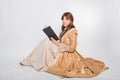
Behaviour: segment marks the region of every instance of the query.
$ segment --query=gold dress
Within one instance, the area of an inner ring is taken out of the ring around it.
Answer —
[[[106,67],[104,63],[101,61],[90,58],[85,58],[80,55],[79,52],[76,51],[77,39],[77,30],[74,28],[70,29],[68,32],[67,31],[64,35],[61,40],[60,46],[58,48],[58,56],[57,54],[56,58],[51,65],[48,66],[46,72],[54,74],[59,76],[66,77],[79,77],[84,78],[93,77],[97,75],[103,71],[105,71],[105,70],[109,68],[107,67]]]

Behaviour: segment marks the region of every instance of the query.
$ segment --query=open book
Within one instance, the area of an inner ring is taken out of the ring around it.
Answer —
[[[49,38],[49,40],[51,36],[52,37],[56,40],[59,40],[58,36],[57,36],[51,27],[52,26],[48,26],[44,28],[43,29],[43,30],[45,33]]]

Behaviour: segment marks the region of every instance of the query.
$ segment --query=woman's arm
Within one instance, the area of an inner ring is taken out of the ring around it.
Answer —
[[[57,41],[53,38],[52,37],[50,38],[52,42],[58,46],[60,52],[69,51],[67,52],[72,52],[76,49],[77,41],[77,32],[75,31],[73,32],[69,35],[70,39],[70,44],[68,45],[64,44],[66,43],[61,43],[58,41]]]
[[[77,33],[71,33],[70,36],[70,43],[71,44],[67,45],[64,43],[60,43],[59,46],[59,50],[62,52],[66,51],[70,52],[74,52],[75,48],[76,50],[77,40]]]
[[[52,37],[49,39],[55,44],[57,44],[55,45],[59,47],[60,43],[61,42],[57,41]]]

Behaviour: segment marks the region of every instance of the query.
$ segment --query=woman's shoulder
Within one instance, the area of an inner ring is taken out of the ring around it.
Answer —
[[[77,29],[75,28],[71,28],[69,32],[72,34],[75,33],[77,33]]]

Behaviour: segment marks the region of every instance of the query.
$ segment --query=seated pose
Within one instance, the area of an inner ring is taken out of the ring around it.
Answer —
[[[84,57],[80,55],[80,53],[76,51],[77,39],[77,31],[74,25],[73,24],[73,15],[69,12],[65,12],[62,16],[61,18],[62,22],[62,26],[61,28],[62,30],[59,37],[61,39],[56,41],[54,38],[51,37],[49,40],[48,38],[40,42],[40,43],[31,53],[28,57],[22,60],[23,61],[19,63],[22,65],[27,66],[31,66],[35,68],[35,69],[39,71],[43,71],[54,74],[59,76],[66,77],[77,77],[84,78],[93,77],[97,75],[103,71],[104,71],[109,68],[105,66],[104,62],[90,58],[84,58]]]

